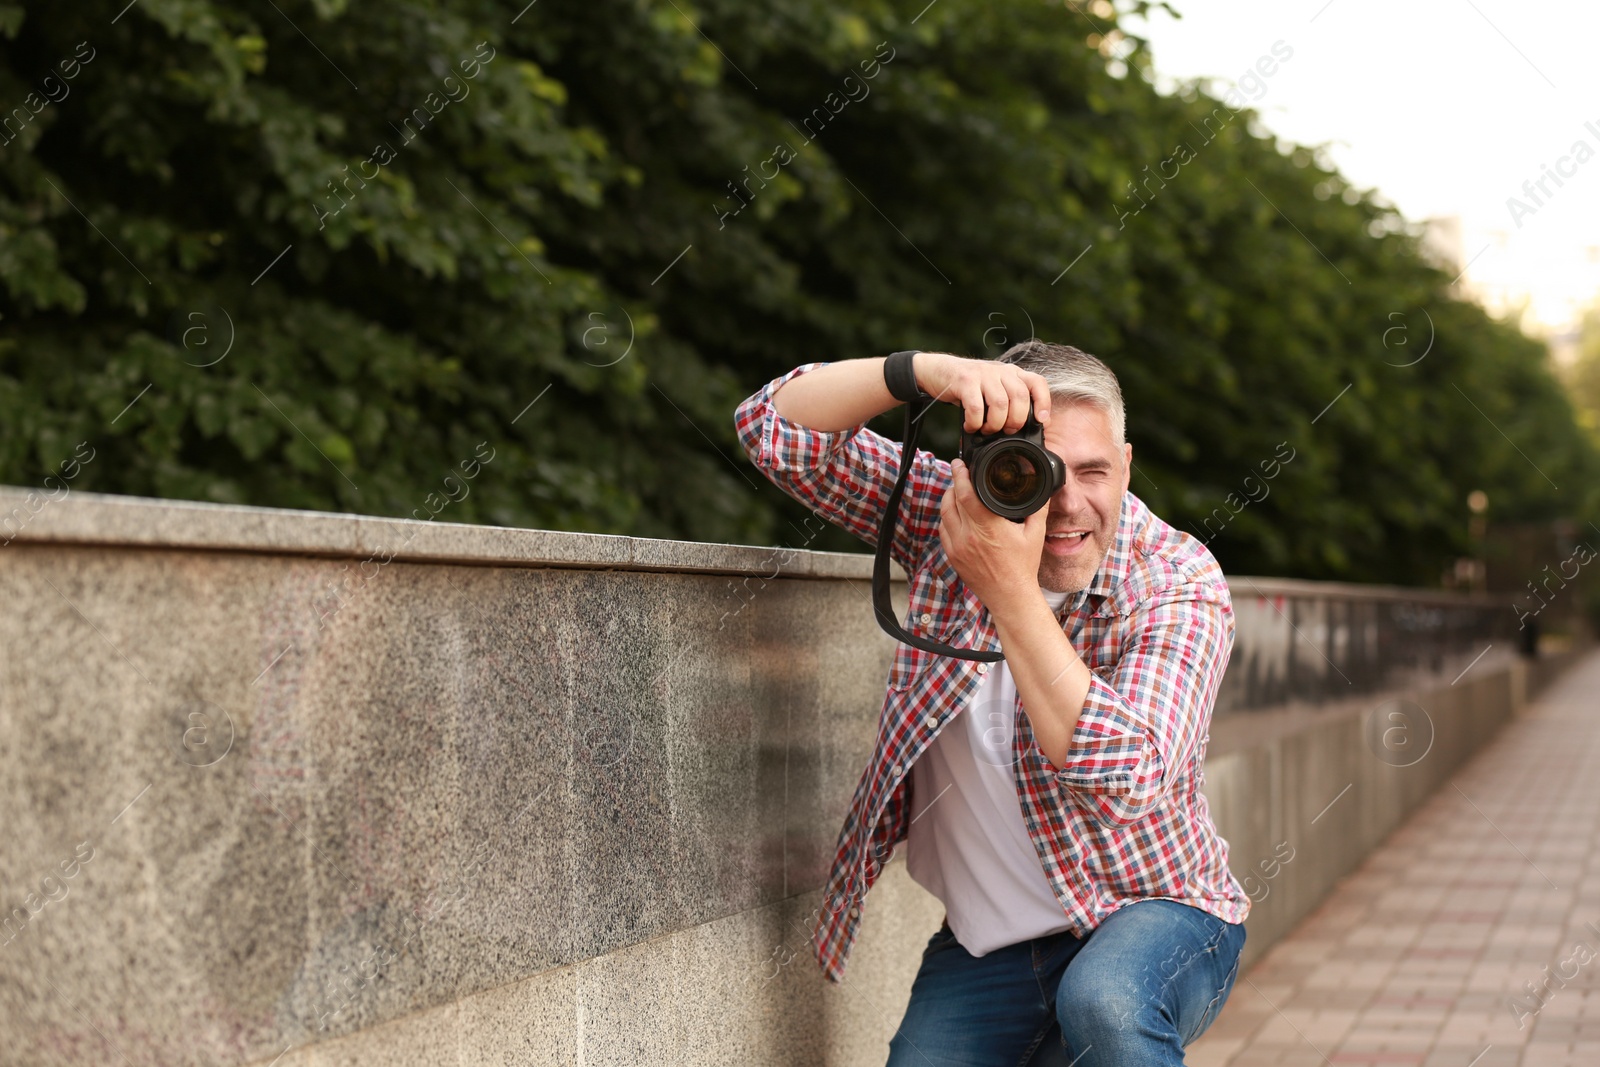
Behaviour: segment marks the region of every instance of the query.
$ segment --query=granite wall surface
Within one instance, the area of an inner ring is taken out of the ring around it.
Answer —
[[[893,642],[872,621],[868,557],[75,495],[36,511],[1,549],[0,805],[9,831],[0,837],[0,1059],[21,1064],[630,1063],[881,1064],[918,957],[942,910],[894,861],[869,898],[865,931],[844,986],[827,987],[808,955],[808,930],[843,813],[872,740]],[[1371,729],[1377,702],[1328,712],[1313,727],[1211,755],[1207,790],[1239,874],[1264,886],[1248,951],[1259,952],[1512,712],[1526,669],[1490,656],[1461,681],[1417,696],[1433,731],[1428,754],[1404,767]],[[1251,594],[1293,600],[1322,593],[1254,578]],[[22,503],[18,491],[0,489],[0,514]]]

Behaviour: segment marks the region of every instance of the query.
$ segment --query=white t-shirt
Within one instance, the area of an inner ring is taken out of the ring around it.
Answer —
[[[1067,914],[1054,895],[1024,822],[1015,781],[1013,743],[1019,696],[1007,664],[1002,660],[985,673],[969,704],[939,734],[912,766],[913,811],[905,849],[909,876],[945,904],[948,922],[958,942],[973,956],[982,956],[998,948],[1069,929]],[[1042,590],[1047,602],[1058,612],[1073,594]]]

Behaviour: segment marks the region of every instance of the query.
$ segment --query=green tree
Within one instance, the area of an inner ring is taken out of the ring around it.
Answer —
[[[1138,467],[1133,487],[1166,518],[1205,537],[1230,571],[1433,582],[1443,559],[1466,550],[1465,495],[1484,488],[1499,511],[1576,513],[1596,459],[1536,344],[1450,296],[1399,220],[1304,149],[1286,148],[1200,87],[1162,96],[1148,80],[1148,52],[1102,10],[1016,0],[868,1],[845,10],[807,0],[606,0],[582,5],[284,0],[273,8],[210,0],[143,0],[128,11],[0,8],[0,97],[29,111],[0,135],[0,307],[0,480],[35,485],[86,440],[97,452],[73,485],[116,492],[400,515],[432,512],[447,474],[485,447],[494,457],[440,519],[723,541],[780,543],[797,508],[748,468],[732,437],[732,408],[764,381],[798,364],[916,347],[982,354],[1031,334],[1074,343],[1111,361],[1124,382]],[[1293,452],[1260,500],[1233,511],[1252,483],[1285,442]],[[951,454],[954,414],[931,417],[927,444]],[[32,114],[47,74],[71,92]],[[94,51],[68,83],[58,64],[83,44]],[[831,530],[811,547],[866,548]],[[898,433],[897,412],[874,427]]]
[[[1566,378],[1580,422],[1592,437],[1600,438],[1600,303],[1586,311],[1579,328],[1577,357],[1568,369]]]

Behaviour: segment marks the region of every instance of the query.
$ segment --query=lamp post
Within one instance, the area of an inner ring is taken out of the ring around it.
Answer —
[[[1486,538],[1487,520],[1486,514],[1489,503],[1488,495],[1481,488],[1468,493],[1467,504],[1471,514],[1469,521],[1469,537],[1473,559],[1471,586],[1473,593],[1487,592]]]

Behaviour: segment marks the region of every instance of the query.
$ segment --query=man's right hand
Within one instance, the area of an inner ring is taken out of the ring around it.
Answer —
[[[964,431],[990,433],[1019,431],[1027,419],[1031,399],[1034,414],[1042,425],[1048,425],[1050,413],[1049,384],[1042,375],[989,359],[964,358],[952,354],[918,351],[913,360],[916,381],[921,389],[940,401],[964,407]]]

